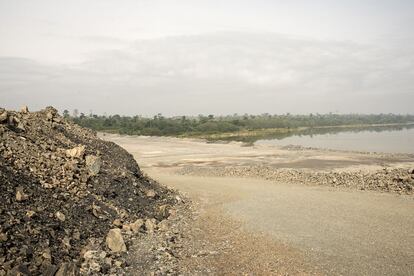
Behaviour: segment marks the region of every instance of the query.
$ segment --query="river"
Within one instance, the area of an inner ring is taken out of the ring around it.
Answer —
[[[286,145],[299,145],[307,147],[323,148],[343,150],[395,153],[414,153],[414,125],[399,127],[379,127],[364,129],[354,129],[350,130],[340,129],[317,129],[300,133],[293,133],[289,136],[281,137],[273,137],[265,139],[257,140],[255,144],[273,144],[285,146]]]

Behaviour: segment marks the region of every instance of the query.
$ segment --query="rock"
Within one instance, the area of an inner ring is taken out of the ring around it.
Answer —
[[[156,227],[156,220],[154,219],[147,219],[145,222],[145,226],[147,233],[153,233]]]
[[[4,110],[2,112],[0,109],[0,123],[7,122],[8,116],[8,112]]]
[[[18,122],[17,127],[18,129],[22,131],[26,131],[26,129],[23,123],[22,122]]]
[[[62,212],[58,211],[55,213],[55,217],[58,219],[63,222],[64,220],[65,222],[66,217]]]
[[[75,230],[72,235],[72,238],[77,241],[79,241],[81,238],[80,232],[77,230]]]
[[[47,260],[51,260],[52,258],[50,248],[47,248],[43,251],[42,256],[43,258]]]
[[[47,113],[46,114],[46,119],[50,121],[52,121],[54,117],[56,117],[58,115],[58,111],[54,108],[49,106],[50,107],[46,107],[43,112]]]
[[[49,120],[53,120],[53,115],[54,117],[53,113],[49,112],[46,114],[46,118]]]
[[[119,219],[115,219],[112,223],[113,225],[118,226],[122,226],[122,221]]]
[[[66,236],[67,237],[65,237],[62,239],[62,243],[65,248],[69,250],[71,248],[70,239],[70,238]]]
[[[55,265],[49,264],[45,265],[44,264],[43,270],[43,274],[41,275],[48,276],[54,276],[57,271],[58,268]]]
[[[91,155],[87,155],[85,159],[87,168],[88,168],[89,173],[91,176],[95,176],[99,173],[101,165],[101,158],[96,156]]]
[[[85,273],[89,274],[92,272],[99,272],[101,269],[101,267],[97,260],[99,259],[99,256],[97,251],[93,250],[89,250],[84,253],[83,257],[85,261],[82,265],[82,272],[87,272]]]
[[[85,146],[83,145],[70,149],[66,150],[66,155],[67,157],[78,158],[82,158],[85,152]]]
[[[6,275],[14,275],[18,276],[22,275],[29,275],[31,274],[26,264],[20,264],[16,266]]]
[[[26,212],[26,216],[30,218],[34,216],[35,215],[35,211],[30,210]]]
[[[170,227],[170,226],[167,220],[164,220],[160,222],[157,226],[159,230],[164,232],[168,230]]]
[[[20,202],[24,201],[28,199],[28,195],[27,195],[24,193],[22,188],[18,188],[16,192],[16,201]]]
[[[121,263],[123,262],[118,260],[116,261],[115,262],[115,266],[120,267],[121,267],[123,263]]]
[[[55,276],[75,276],[79,275],[78,270],[78,269],[75,264],[71,263],[62,263],[60,267],[56,273]]]
[[[146,196],[152,198],[156,196],[156,192],[153,190],[151,189],[147,191]]]
[[[23,106],[21,109],[21,113],[27,114],[28,112],[29,114],[29,110],[27,106]]]
[[[106,265],[112,266],[112,258],[108,257],[106,257],[105,260],[105,264],[108,264]]]
[[[0,242],[4,242],[8,240],[8,237],[6,233],[0,232]]]
[[[122,230],[126,232],[130,232],[131,230],[130,225],[125,224],[125,225],[122,226]]]
[[[104,251],[103,251],[99,254],[99,258],[101,259],[105,259],[107,255],[108,254]]]
[[[106,243],[109,249],[114,252],[122,252],[126,251],[126,246],[123,239],[121,232],[122,231],[118,228],[113,229],[109,230],[108,234],[106,238]]]
[[[159,218],[161,220],[169,217],[170,213],[169,210],[170,212],[171,207],[168,205],[164,204],[164,205],[159,206],[157,214],[158,215],[157,218]]]
[[[144,221],[142,219],[138,219],[133,223],[132,223],[129,225],[131,230],[133,231],[131,232],[138,233],[140,229],[144,224]]]
[[[10,126],[14,126],[16,122],[16,120],[14,116],[8,116],[7,124]]]

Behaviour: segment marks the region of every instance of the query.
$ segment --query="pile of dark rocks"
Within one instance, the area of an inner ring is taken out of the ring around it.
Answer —
[[[169,217],[177,200],[177,194],[143,175],[133,157],[120,147],[112,143],[98,139],[95,132],[80,127],[60,116],[55,108],[50,107],[38,112],[30,112],[25,106],[20,112],[0,110],[0,275],[67,275],[88,274],[123,274],[129,265],[124,256],[129,249],[129,236],[153,232],[159,223]]]

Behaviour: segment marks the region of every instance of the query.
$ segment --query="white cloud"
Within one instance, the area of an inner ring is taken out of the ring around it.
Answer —
[[[338,110],[342,112],[409,112],[413,109],[408,103],[414,101],[414,48],[390,48],[346,42],[313,40],[269,33],[248,33],[222,32],[200,35],[178,36],[147,40],[138,40],[121,49],[97,52],[89,57],[85,62],[67,67],[44,66],[31,61],[16,59],[0,59],[0,95],[3,99],[8,92],[6,105],[31,104],[23,100],[33,101],[36,106],[58,104],[60,108],[77,108],[99,112],[151,114],[161,112],[168,114],[204,113],[263,112],[277,113],[286,112],[328,112]],[[35,91],[40,94],[36,97],[26,98]],[[365,104],[374,100],[376,104]]]

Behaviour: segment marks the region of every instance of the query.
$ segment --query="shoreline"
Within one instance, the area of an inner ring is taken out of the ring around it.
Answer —
[[[221,141],[221,139],[229,139],[224,141],[240,141],[236,139],[234,140],[230,138],[236,138],[240,137],[244,138],[259,137],[266,137],[267,135],[288,134],[292,134],[299,133],[303,131],[315,130],[338,129],[342,129],[346,130],[355,128],[356,129],[361,129],[361,130],[378,127],[395,127],[402,126],[400,127],[414,126],[414,121],[409,123],[400,123],[378,124],[362,124],[348,125],[326,126],[301,127],[293,128],[271,128],[248,130],[244,130],[233,132],[229,132],[205,134],[202,133],[198,134],[186,134],[170,137],[189,138],[200,138],[213,141]]]
[[[114,134],[105,134],[101,138],[120,144],[134,155],[144,169],[149,168],[156,168],[162,170],[171,170],[180,175],[231,177],[241,177],[254,178],[305,185],[336,187],[358,190],[367,190],[412,195],[414,194],[414,154],[381,153],[311,148],[297,146],[255,145],[251,147],[244,147],[242,142],[212,143],[202,139],[141,136],[130,136]]]
[[[321,147],[316,147],[306,146],[298,144],[281,145],[275,144],[252,144],[241,141],[231,140],[220,140],[212,141],[204,138],[194,137],[186,137],[164,136],[135,135],[121,134],[117,133],[97,132],[99,138],[106,140],[112,141],[112,139],[123,138],[149,139],[153,139],[159,141],[165,141],[166,143],[173,140],[200,143],[210,144],[215,145],[237,145],[241,147],[254,148],[269,148],[292,151],[315,151],[336,153],[344,153],[364,155],[374,156],[389,157],[397,157],[414,158],[414,153],[391,152],[371,151],[340,149]]]
[[[172,135],[153,136],[136,134],[122,134],[115,130],[100,130],[95,132],[100,133],[104,133],[110,135],[116,135],[114,134],[132,136],[155,137],[185,138],[194,139],[202,139],[215,142],[224,142],[229,141],[242,142],[239,138],[250,138],[257,137],[258,140],[269,135],[293,134],[305,131],[315,130],[338,129],[343,129],[345,130],[354,128],[363,130],[364,129],[383,127],[403,127],[414,126],[414,122],[407,123],[399,123],[377,124],[364,124],[344,125],[303,127],[289,128],[266,128],[249,130],[247,129],[231,132],[209,133],[194,132],[182,134]]]

